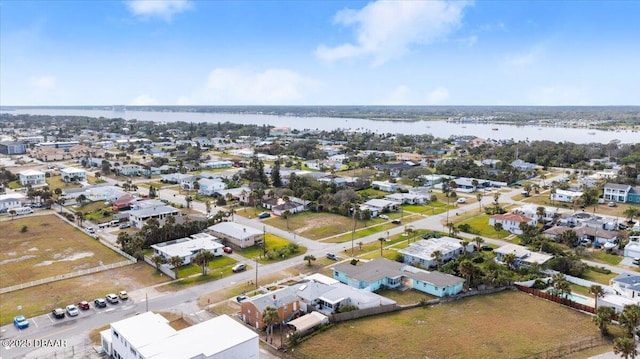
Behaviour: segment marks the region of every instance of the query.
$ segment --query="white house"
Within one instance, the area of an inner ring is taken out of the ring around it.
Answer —
[[[222,179],[217,178],[211,179],[204,178],[197,181],[199,186],[198,193],[203,195],[210,196],[214,195],[215,193],[220,191],[226,189],[226,183],[221,180]]]
[[[508,254],[515,254],[515,261],[514,266],[518,267],[522,265],[532,265],[536,264],[541,265],[553,258],[553,256],[545,253],[537,252],[533,252],[527,249],[526,247],[514,244],[507,244],[494,250],[494,252],[496,255],[496,261],[499,262],[504,263],[504,256]]]
[[[30,185],[33,186],[39,186],[46,185],[45,173],[41,171],[35,170],[27,170],[19,172],[19,180],[21,185],[24,186]]]
[[[622,273],[610,280],[610,285],[617,294],[629,299],[640,299],[640,274]]]
[[[419,240],[405,248],[398,251],[403,257],[403,263],[411,265],[416,264],[424,268],[431,268],[437,266],[436,258],[432,256],[434,252],[439,251],[443,262],[446,262],[453,259],[462,254],[464,249],[459,239],[448,237],[442,237],[425,240]],[[469,244],[466,249],[469,252],[473,251],[473,244]]]
[[[379,190],[387,192],[394,192],[399,188],[399,184],[393,183],[386,181],[373,181],[372,183],[372,187]]]
[[[535,164],[526,162],[520,159],[517,159],[511,163],[511,166],[519,171],[530,171],[534,170],[536,166]]]
[[[112,358],[125,359],[191,359],[238,358],[259,359],[259,335],[225,314],[180,330],[173,329],[166,318],[153,312],[145,312],[110,324],[110,328],[100,332],[103,351]]]
[[[142,209],[129,211],[129,220],[132,225],[137,228],[142,228],[145,223],[148,219],[154,218],[158,220],[160,224],[160,226],[164,225],[164,222],[168,216],[177,216],[180,212],[179,210],[171,206],[159,206],[157,207],[144,208]]]
[[[520,227],[520,223],[526,223],[530,225],[537,225],[537,220],[534,218],[530,218],[519,214],[511,213],[507,213],[505,214],[497,214],[490,217],[489,222],[490,225],[493,226],[497,223],[501,224],[503,229],[511,233],[518,234],[518,235],[523,233]]]
[[[371,215],[374,217],[378,216],[381,213],[391,211],[398,211],[398,204],[397,202],[384,199],[372,199],[364,203],[360,208],[362,212],[363,211],[368,208],[371,212]]]
[[[583,192],[575,191],[564,190],[560,189],[556,189],[555,192],[550,195],[550,199],[553,201],[563,202],[568,203],[572,203],[575,199],[580,198],[583,194]]]
[[[12,193],[8,194],[0,195],[0,213],[10,210],[10,209],[22,207],[22,204],[25,200],[25,195],[20,193]]]
[[[60,170],[62,179],[65,182],[82,182],[86,181],[86,171],[83,169],[81,169],[73,167],[67,167]]]
[[[140,165],[134,164],[127,164],[120,166],[118,169],[119,174],[123,176],[139,176],[141,173],[143,169]]]
[[[394,193],[386,196],[385,195],[385,199],[396,202],[400,204],[423,204],[429,200],[429,197],[421,194],[415,193]]]
[[[629,237],[629,241],[625,246],[624,251],[624,255],[625,257],[636,258],[640,258],[640,236],[631,236]]]
[[[250,227],[245,226],[234,222],[222,222],[206,228],[215,236],[218,237],[239,248],[245,248],[250,247],[256,244],[262,243],[263,237],[263,231]]]
[[[217,241],[217,238],[205,233],[200,233],[191,236],[191,238],[184,238],[156,244],[151,246],[155,255],[161,255],[167,260],[172,257],[176,256],[180,257],[185,265],[191,263],[192,258],[198,253],[202,251],[208,251],[216,257],[223,255],[223,245]]]
[[[541,219],[538,213],[538,208],[541,207],[544,209],[544,213],[543,213],[541,218],[543,222],[547,222],[552,220],[559,214],[559,210],[557,207],[541,206],[529,204],[525,204],[511,211],[513,213],[525,216],[525,217]]]

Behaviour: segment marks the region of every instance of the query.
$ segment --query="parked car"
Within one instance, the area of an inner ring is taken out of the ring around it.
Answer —
[[[227,253],[232,253],[233,251],[231,247],[225,246],[223,249],[224,252]]]
[[[239,264],[234,265],[232,269],[233,272],[238,273],[236,272],[241,272],[246,270],[246,265],[242,263],[237,263]]]
[[[66,311],[67,315],[71,317],[78,316],[79,314],[79,310],[77,306],[72,304],[66,306]]]
[[[89,303],[86,301],[82,301],[77,304],[78,308],[82,310],[89,310],[90,308]]]
[[[118,297],[116,294],[110,293],[111,294],[107,294],[105,298],[107,302],[111,303],[112,304],[117,304],[119,301]]]
[[[249,298],[247,297],[249,296],[244,295],[240,295],[236,297],[236,301],[239,303]]]
[[[94,304],[96,308],[103,308],[107,306],[107,304],[106,300],[101,298],[98,298],[94,300]]]
[[[258,214],[258,218],[262,219],[267,218],[269,218],[271,216],[269,212],[262,212]]]
[[[337,261],[339,260],[339,257],[332,253],[328,253],[327,252],[326,257],[329,259]]]
[[[19,329],[24,329],[29,327],[29,323],[27,319],[22,315],[17,315],[19,316],[14,317],[13,324]]]
[[[608,207],[615,207],[618,205],[614,202],[612,201],[608,203]]]
[[[125,229],[130,228],[131,224],[130,226],[130,223],[123,223],[119,225],[119,229]]]
[[[634,257],[632,263],[635,265],[640,265],[640,258],[636,257],[635,259]]]
[[[61,308],[57,308],[52,311],[53,316],[57,319],[61,319],[65,317],[65,310]]]
[[[395,219],[391,221],[393,224],[401,224],[401,220],[399,219]]]
[[[92,227],[88,227],[84,230],[88,233],[91,234],[95,234],[95,229]]]
[[[481,248],[482,251],[493,251],[493,248],[490,246],[486,245],[482,245]]]
[[[455,203],[462,204],[466,203],[466,199],[464,198],[459,198],[455,201],[457,202]]]
[[[121,300],[126,300],[130,297],[128,297],[128,293],[125,291],[120,291],[118,295]]]
[[[387,220],[390,218],[386,215],[379,215],[379,218],[386,220]]]

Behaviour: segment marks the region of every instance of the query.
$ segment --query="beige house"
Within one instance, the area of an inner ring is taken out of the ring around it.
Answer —
[[[239,248],[247,248],[263,242],[263,231],[232,222],[222,222],[215,225],[208,227],[208,231],[213,235],[221,239],[228,244],[230,244]]]

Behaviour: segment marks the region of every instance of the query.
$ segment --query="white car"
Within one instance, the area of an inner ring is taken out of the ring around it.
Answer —
[[[71,317],[80,315],[79,314],[79,310],[77,306],[72,304],[71,305],[67,305],[66,308],[67,315]]]
[[[466,199],[464,198],[458,198],[456,202],[456,203],[461,204],[462,204],[466,203]]]

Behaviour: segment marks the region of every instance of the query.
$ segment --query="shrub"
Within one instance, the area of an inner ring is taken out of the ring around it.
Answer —
[[[21,233],[25,233],[28,232],[28,227],[25,225],[23,225],[20,231]]]

